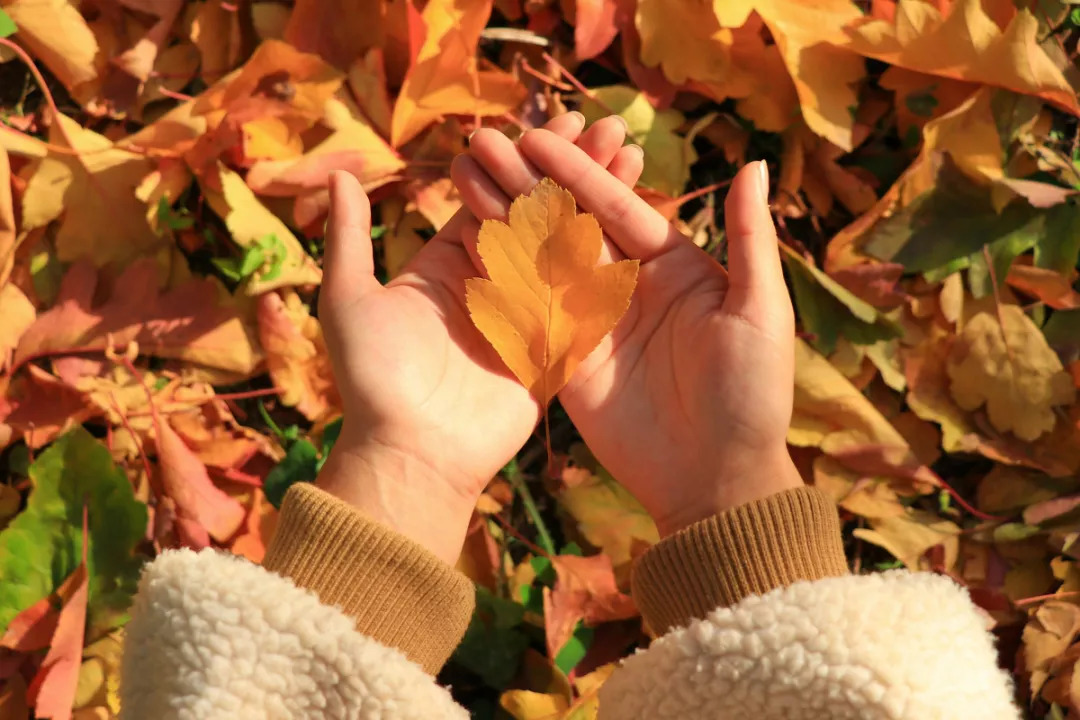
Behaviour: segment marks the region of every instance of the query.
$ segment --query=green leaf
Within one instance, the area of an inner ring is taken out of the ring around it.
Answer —
[[[595,631],[579,622],[572,636],[557,653],[554,663],[563,673],[569,675],[577,664],[584,658],[592,642]]]
[[[18,29],[15,23],[9,15],[4,10],[0,9],[0,38],[6,38],[16,33]]]
[[[265,261],[265,252],[262,247],[252,245],[245,249],[244,253],[238,265],[237,272],[241,279],[249,277],[259,270]]]
[[[941,172],[934,188],[922,194],[903,210],[876,223],[864,236],[861,244],[864,252],[884,261],[900,263],[910,272],[931,271],[980,251],[983,245],[995,242],[1017,232],[1036,233],[1043,213],[1030,206],[1026,201],[1013,201],[1000,214],[995,211],[989,189],[976,184],[956,169],[946,165]],[[1025,224],[1037,223],[1025,229]]]
[[[1035,264],[1040,267],[1054,270],[1063,274],[1068,274],[1076,267],[1080,253],[1080,205],[1070,202],[1051,207],[1044,213],[1044,230],[1035,249]]]
[[[519,629],[524,617],[524,608],[516,602],[494,596],[484,588],[476,587],[476,608],[465,635],[452,656],[454,661],[479,676],[486,685],[498,691],[505,689],[517,673],[523,654],[529,644],[528,636]]]
[[[999,288],[1003,286],[1009,270],[1017,257],[1035,247],[1039,240],[1043,217],[1037,216],[1013,232],[991,243],[987,247],[993,266],[993,277],[983,251],[977,251],[970,256],[968,278],[969,286],[974,297],[978,298],[987,297],[993,293],[993,282],[995,278]]]
[[[267,499],[272,503],[274,507],[279,509],[286,493],[291,486],[298,482],[313,482],[316,478],[319,462],[319,455],[314,445],[306,439],[302,438],[297,440],[288,448],[285,458],[268,473],[264,482],[264,492]]]
[[[146,506],[135,499],[128,477],[115,466],[108,450],[80,426],[54,442],[28,469],[34,485],[26,507],[0,535],[0,634],[18,613],[54,591],[77,567],[81,560],[83,506],[88,508],[89,547],[87,560],[89,580],[89,620],[93,628],[103,630],[122,624],[137,583],[142,560],[132,553],[145,534],[148,518]]]
[[[936,87],[935,83],[925,92],[917,94],[911,94],[906,96],[904,101],[907,108],[910,112],[918,116],[927,118],[932,117],[934,110],[939,104],[937,98],[932,94]]]
[[[902,332],[898,325],[871,305],[855,295],[824,272],[810,264],[798,254],[784,247],[784,260],[791,278],[795,297],[795,304],[805,330],[814,336],[813,344],[821,352],[827,355],[833,352],[839,338],[843,337],[856,344],[871,345],[879,341],[899,336]]]

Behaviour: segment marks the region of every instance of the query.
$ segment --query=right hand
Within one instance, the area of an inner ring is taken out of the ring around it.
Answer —
[[[583,211],[593,213],[609,239],[605,255],[611,259],[634,258],[641,260],[638,285],[629,309],[612,334],[584,361],[558,397],[596,458],[644,504],[664,537],[715,513],[803,484],[786,448],[786,433],[792,415],[794,368],[794,315],[782,273],[777,240],[768,205],[768,179],[764,163],[751,163],[738,172],[726,199],[725,214],[730,272],[684,237],[653,208],[570,143],[544,130],[527,131],[518,144],[536,170],[572,192]],[[487,132],[475,138],[469,153],[493,177],[505,176],[508,170],[493,162],[509,141]],[[462,192],[474,212],[481,213],[470,193]]]

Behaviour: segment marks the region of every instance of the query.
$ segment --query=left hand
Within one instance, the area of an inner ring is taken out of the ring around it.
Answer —
[[[325,273],[319,313],[344,406],[343,430],[316,484],[360,509],[371,518],[422,544],[449,564],[456,562],[475,503],[486,484],[526,441],[539,418],[539,409],[525,388],[509,375],[499,358],[472,323],[464,302],[464,280],[477,274],[465,246],[466,238],[474,238],[479,224],[463,209],[417,255],[402,274],[383,287],[374,276],[368,201],[355,178],[339,173],[332,178],[330,215],[326,240]],[[626,125],[617,121],[598,123],[583,134],[584,117],[571,113],[550,121],[548,130],[574,144],[621,183],[634,185],[642,169],[640,152],[622,147]],[[454,163],[454,180],[474,198],[487,216],[506,214],[511,198],[469,159]],[[510,140],[488,159],[493,166],[513,173],[529,167]]]

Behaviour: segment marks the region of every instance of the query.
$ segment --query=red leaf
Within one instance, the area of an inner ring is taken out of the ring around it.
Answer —
[[[161,471],[162,486],[165,494],[175,502],[177,511],[176,527],[183,543],[196,547],[207,546],[206,534],[219,542],[227,541],[237,530],[244,520],[245,512],[241,504],[213,484],[205,466],[166,421],[156,421],[158,459]]]
[[[82,562],[65,584],[75,587],[59,614],[59,620],[52,638],[51,646],[37,674],[28,688],[28,697],[35,708],[35,717],[56,720],[70,720],[78,682],[79,670],[81,665],[88,596],[88,581],[86,564],[88,541],[88,511],[84,505],[83,523]]]
[[[32,652],[48,647],[59,620],[59,615],[53,606],[51,596],[46,596],[21,612],[12,620],[0,641],[0,646],[22,653]]]
[[[583,621],[588,625],[595,625],[603,622],[633,618],[639,614],[631,598],[618,590],[610,558],[604,554],[588,557],[558,556],[551,559],[558,576],[554,588],[544,593],[544,605],[548,654],[552,659],[570,638],[578,621]]]
[[[575,51],[579,60],[590,59],[602,53],[610,44],[617,33],[615,18],[617,7],[617,0],[577,0],[577,8],[575,34]]]

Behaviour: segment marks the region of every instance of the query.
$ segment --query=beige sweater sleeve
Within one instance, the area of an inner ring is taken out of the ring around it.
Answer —
[[[262,567],[292,580],[296,585],[314,592],[325,605],[336,606],[355,620],[357,631],[385,645],[397,648],[431,674],[436,674],[454,650],[468,626],[475,601],[472,582],[413,541],[373,521],[348,504],[308,483],[294,485],[285,496],[278,528],[265,557]]]
[[[719,607],[730,607],[749,595],[759,595],[798,581],[848,575],[837,511],[832,500],[813,487],[799,487],[741,506],[697,523],[662,541],[641,556],[632,576],[633,595],[650,629],[658,635],[685,625]]]

